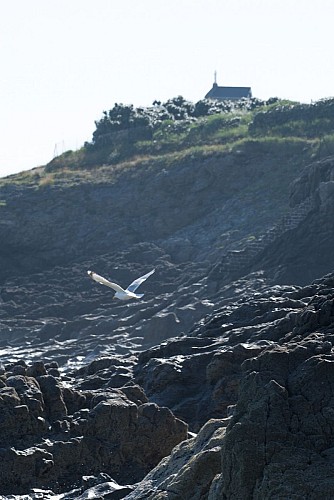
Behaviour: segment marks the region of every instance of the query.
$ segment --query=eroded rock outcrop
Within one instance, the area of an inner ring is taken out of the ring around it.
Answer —
[[[146,500],[164,499],[177,500],[181,498],[198,499],[208,498],[208,494],[212,483],[218,473],[220,473],[221,467],[220,451],[228,421],[227,419],[209,420],[203,427],[198,435],[186,441],[175,447],[171,455],[160,462],[158,466],[149,473],[142,482],[137,485],[133,493],[128,496],[128,500]]]
[[[334,493],[333,454],[334,419],[333,384],[334,357],[333,348],[334,337],[332,331],[334,320],[334,275],[329,275],[311,286],[288,291],[287,295],[305,305],[285,314],[294,316],[288,322],[289,328],[279,326],[286,318],[282,317],[259,327],[255,330],[247,328],[254,322],[254,317],[241,315],[243,335],[248,331],[249,339],[263,336],[264,332],[275,339],[241,362],[237,402],[231,410],[231,417],[222,421],[216,420],[214,425],[219,429],[213,452],[219,451],[220,460],[213,461],[220,470],[208,465],[204,467],[205,473],[202,478],[200,464],[207,450],[207,444],[202,443],[199,450],[194,445],[210,423],[203,427],[196,438],[177,447],[168,459],[163,462],[143,480],[128,498],[135,499],[144,499],[150,487],[154,489],[151,498],[176,499],[184,495],[186,481],[196,470],[196,476],[189,480],[189,498],[210,499],[241,499],[290,498],[303,499],[332,498]],[[220,378],[222,385],[226,385],[226,373],[230,370],[229,355],[224,363],[224,357],[219,357],[213,373]],[[191,456],[183,456],[185,462],[179,463],[179,450],[192,448]],[[219,318],[218,314],[214,321],[217,336]],[[278,298],[278,287],[271,292]],[[191,489],[198,485],[197,491]],[[248,313],[253,310],[249,306]]]
[[[69,387],[69,382],[65,384],[60,375],[56,377],[48,372],[55,371],[54,367],[44,366],[41,362],[25,368],[22,364],[7,365],[1,375],[2,386],[0,390],[1,424],[0,436],[1,448],[1,459],[0,474],[1,494],[18,493],[25,493],[32,488],[48,487],[59,493],[79,482],[84,475],[104,472],[121,481],[131,483],[138,481],[164,457],[168,455],[175,444],[187,438],[187,425],[180,420],[176,419],[168,408],[149,403],[142,389],[134,385],[129,385],[121,389],[112,389],[83,391]],[[39,375],[33,377],[25,374],[13,375],[13,373],[22,369]]]

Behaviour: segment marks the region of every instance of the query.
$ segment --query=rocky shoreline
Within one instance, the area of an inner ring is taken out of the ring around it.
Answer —
[[[55,361],[60,354],[43,332],[46,362],[29,359],[29,351],[43,359],[43,348],[38,338],[38,350],[34,347],[35,337],[28,339],[26,327],[21,327],[21,335],[10,347],[2,340],[2,357],[6,360],[0,374],[1,434],[1,494],[9,498],[65,498],[88,498],[88,492],[99,491],[99,498],[153,499],[158,498],[248,498],[256,493],[256,498],[265,498],[267,494],[297,498],[314,498],[314,487],[327,499],[333,491],[332,456],[331,452],[334,420],[332,414],[333,367],[334,275],[328,275],[305,287],[271,285],[262,274],[254,274],[230,284],[220,291],[221,303],[187,332],[172,338],[154,342],[151,348],[136,347],[132,352],[117,353],[117,344],[121,346],[125,338],[111,328],[108,336],[104,318],[104,333],[98,330],[99,342],[113,343],[113,352],[105,353],[95,351],[90,362],[77,355],[78,367],[66,361],[66,343],[54,338],[63,348],[62,363]],[[82,333],[69,339],[68,356],[75,352],[80,344],[89,350],[92,334],[87,330],[87,340]],[[134,303],[123,307],[139,319],[138,304]],[[21,347],[26,353],[25,361],[19,354]],[[10,348],[17,359],[10,362]]]
[[[126,498],[130,500],[193,499],[201,500],[286,498],[301,499],[333,498],[334,494],[334,399],[334,349],[334,267],[331,252],[334,237],[332,192],[333,158],[309,166],[291,186],[291,207],[311,196],[314,203],[292,230],[287,228],[254,255],[245,268],[231,272],[226,265],[227,252],[237,250],[227,246],[224,256],[217,258],[218,250],[210,251],[211,241],[217,241],[218,226],[214,223],[205,249],[204,225],[219,218],[196,219],[200,215],[194,208],[194,220],[188,232],[175,227],[164,239],[160,236],[149,241],[131,242],[124,248],[106,253],[105,247],[110,234],[92,256],[93,240],[84,257],[51,266],[52,244],[46,250],[48,263],[35,270],[38,255],[26,254],[27,271],[2,276],[0,291],[0,497],[8,499],[51,499]],[[91,269],[122,284],[153,269],[157,272],[142,286],[143,300],[123,303],[112,299],[113,292],[91,281],[86,270]],[[15,230],[4,231],[6,244],[0,255],[2,264],[10,261],[12,268],[20,256],[10,252]],[[125,229],[122,224],[116,236],[120,240]],[[25,246],[29,240],[30,227],[24,234]],[[55,225],[53,235],[63,234]],[[73,234],[61,244],[71,243]],[[204,245],[196,252],[196,241]],[[252,218],[244,218],[245,227]]]

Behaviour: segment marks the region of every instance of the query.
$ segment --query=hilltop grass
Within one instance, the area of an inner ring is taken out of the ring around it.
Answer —
[[[324,127],[324,122],[312,122],[312,133],[301,133],[306,122],[302,119],[272,127],[269,131],[264,131],[260,134],[250,132],[254,119],[259,113],[264,114],[278,112],[285,107],[289,109],[294,107],[294,103],[287,101],[277,101],[271,104],[262,107],[260,112],[256,110],[239,110],[228,113],[220,113],[200,118],[194,121],[185,120],[178,122],[167,120],[161,123],[154,131],[150,140],[126,141],[121,141],[114,144],[102,147],[98,150],[88,151],[83,148],[77,152],[68,152],[49,163],[49,170],[68,168],[72,170],[83,168],[96,168],[102,165],[119,165],[127,163],[131,159],[142,157],[156,157],[158,161],[161,156],[181,153],[184,157],[192,148],[195,155],[199,150],[203,152],[213,150],[217,147],[221,150],[231,150],[240,145],[243,141],[252,140],[266,140],[268,144],[277,141],[280,146],[284,145],[284,140],[289,141],[308,140],[314,143],[321,140],[317,131]]]
[[[313,120],[308,119],[311,110],[292,102],[275,100],[269,104],[253,109],[235,109],[230,112],[218,113],[206,116],[178,121],[166,120],[159,123],[154,129],[150,139],[135,140],[123,135],[111,144],[106,144],[97,148],[89,148],[83,147],[76,151],[68,151],[55,158],[47,165],[0,180],[0,186],[6,184],[29,185],[40,188],[61,184],[75,184],[83,182],[110,182],[127,169],[168,167],[183,161],[200,161],[210,156],[231,153],[255,154],[257,150],[270,154],[280,155],[284,158],[289,154],[299,154],[305,157],[305,161],[334,154],[334,133],[331,128],[330,114],[326,108],[322,115],[317,114]],[[286,115],[293,116],[291,120],[286,119]]]
[[[127,171],[135,174],[139,173],[138,169],[143,168],[155,171],[163,168],[168,170],[181,163],[191,163],[205,161],[206,159],[228,154],[242,155],[246,158],[251,154],[264,154],[279,155],[283,158],[300,155],[303,150],[309,159],[319,150],[319,141],[311,140],[298,137],[273,137],[251,138],[247,135],[243,137],[239,134],[234,136],[234,140],[220,143],[202,144],[181,148],[172,152],[157,154],[138,154],[112,165],[103,164],[92,167],[78,169],[76,164],[74,169],[70,163],[60,166],[55,170],[51,171],[41,169],[38,174],[30,175],[24,172],[15,176],[15,183],[35,186],[37,188],[55,187],[60,184],[69,186],[82,183],[116,182],[117,178]],[[334,136],[326,139],[334,146]],[[6,178],[1,180],[5,182]]]

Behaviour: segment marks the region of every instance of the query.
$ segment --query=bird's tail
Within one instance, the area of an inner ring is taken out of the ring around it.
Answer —
[[[139,299],[140,299],[145,295],[143,294],[136,294],[136,298]]]

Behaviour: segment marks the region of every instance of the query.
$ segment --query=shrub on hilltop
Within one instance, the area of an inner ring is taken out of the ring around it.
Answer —
[[[242,99],[236,102],[228,101],[215,101],[207,99],[200,100],[195,105],[181,96],[177,96],[162,103],[159,101],[154,101],[152,106],[135,108],[133,105],[127,105],[115,103],[114,107],[108,111],[103,111],[103,115],[101,119],[95,122],[96,129],[93,134],[92,142],[84,144],[87,150],[98,149],[107,145],[114,145],[122,140],[126,140],[130,142],[152,138],[153,132],[158,130],[164,122],[168,121],[173,122],[186,122],[190,123],[206,116],[223,113],[230,113],[237,110],[243,110],[248,111],[265,105],[265,102],[255,98],[249,99]]]
[[[151,106],[141,107],[116,103],[112,109],[103,112],[101,119],[96,121],[91,143],[87,141],[79,151],[66,152],[52,160],[46,167],[46,172],[58,171],[64,169],[75,170],[107,165],[113,165],[133,159],[137,162],[141,159],[157,159],[163,155],[178,154],[193,154],[193,149],[218,148],[225,150],[239,148],[242,141],[262,141],[266,140],[277,141],[281,138],[308,141],[313,150],[331,151],[334,144],[334,99],[326,99],[310,104],[303,104],[274,98],[264,101],[254,98],[235,101],[219,101],[204,99],[193,104],[180,95],[164,102],[155,100]]]
[[[252,135],[265,135],[294,136],[313,137],[322,135],[332,133],[334,129],[334,98],[323,99],[311,104],[290,103],[272,108],[267,110],[262,110],[255,114],[252,122],[250,125],[249,130]]]

